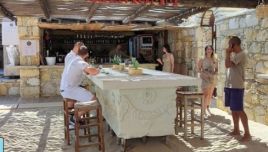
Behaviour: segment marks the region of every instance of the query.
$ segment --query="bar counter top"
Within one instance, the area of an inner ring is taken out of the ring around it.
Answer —
[[[183,75],[170,73],[159,71],[147,69],[143,69],[143,75],[133,76],[128,75],[127,71],[120,72],[120,71],[113,70],[110,68],[104,68],[100,71],[102,72],[96,76],[88,76],[96,85],[102,89],[127,89],[148,88],[159,88],[185,86],[200,86],[201,82],[201,79],[194,77],[187,76]]]

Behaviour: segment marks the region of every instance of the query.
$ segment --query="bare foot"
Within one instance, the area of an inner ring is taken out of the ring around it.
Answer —
[[[247,142],[251,141],[251,135],[247,134],[245,134],[240,140],[240,142]]]
[[[204,120],[207,120],[209,116],[209,115],[205,113],[204,116]]]
[[[213,115],[211,112],[209,107],[207,107],[207,111],[209,115],[209,116]]]
[[[238,131],[233,131],[229,133],[229,135],[234,136],[240,136],[240,132]]]

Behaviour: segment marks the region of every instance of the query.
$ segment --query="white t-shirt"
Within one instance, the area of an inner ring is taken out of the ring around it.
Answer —
[[[66,56],[65,59],[65,63],[63,72],[61,77],[60,90],[64,90],[63,86],[64,82],[62,81],[64,81],[63,77],[64,71],[66,71],[69,64],[72,60],[73,59],[78,56],[76,54],[72,49]]]
[[[89,64],[83,60],[80,56],[76,56],[69,62],[71,63],[66,64],[63,72],[61,81],[60,90],[63,90],[74,87],[79,87],[80,83],[81,84],[83,76],[83,71],[87,66],[88,68]]]
[[[65,66],[69,64],[72,59],[73,58],[77,56],[75,52],[72,50],[66,55],[65,60]]]

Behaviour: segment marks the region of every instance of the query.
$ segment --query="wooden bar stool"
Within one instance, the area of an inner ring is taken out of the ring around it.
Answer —
[[[79,149],[83,147],[98,146],[99,150],[103,152],[105,152],[104,141],[103,121],[102,110],[100,104],[97,102],[99,101],[93,100],[95,101],[85,102],[77,102],[74,107],[75,115],[75,151],[78,152],[79,152]],[[80,138],[88,138],[90,142],[93,136],[97,136],[98,138],[97,142],[95,142],[93,141],[87,144],[81,144]],[[90,128],[92,127],[97,127],[97,134],[91,134],[90,132]],[[88,129],[88,134],[80,135],[80,129]],[[96,117],[91,118],[90,113],[92,111],[96,111]]]
[[[69,122],[70,124],[69,120],[70,120],[69,116],[73,113],[74,107],[68,107],[68,103],[72,102],[75,103],[76,101],[72,99],[70,99],[64,98],[63,100],[64,116],[64,127],[65,141],[69,146],[70,144],[70,130],[74,130],[75,129],[70,129],[69,126]]]
[[[191,133],[194,134],[194,126],[200,126],[201,128],[201,139],[205,138],[204,137],[204,110],[203,105],[204,107],[203,93],[199,92],[183,91],[176,91],[177,96],[176,103],[176,110],[177,112],[175,120],[175,134],[178,134],[178,123],[181,128],[183,124],[184,126],[184,137],[187,141],[187,127],[190,126],[191,126]],[[197,109],[201,109],[200,118],[201,119],[196,119],[194,115],[194,110]],[[188,120],[187,115],[187,113],[190,109],[191,115],[190,113],[191,117],[190,120]],[[195,122],[200,122],[197,124],[195,124]],[[181,116],[185,115],[184,116],[184,117]],[[188,123],[189,121],[190,123],[190,124]]]

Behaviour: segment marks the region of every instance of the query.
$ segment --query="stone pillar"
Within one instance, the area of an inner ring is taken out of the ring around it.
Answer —
[[[20,93],[21,97],[39,97],[40,91],[40,76],[39,67],[35,66],[23,66],[25,67],[21,67],[20,72]]]
[[[17,20],[18,32],[20,42],[19,46],[20,58],[20,89],[20,93],[21,97],[39,97],[40,95],[40,74],[39,70],[40,60],[40,30],[38,26],[38,18],[34,17],[22,16],[17,16]],[[36,54],[26,55],[22,53],[23,49],[22,42],[24,40],[28,40],[34,42],[35,40],[36,44],[36,47],[34,47]]]
[[[17,16],[17,22],[19,38],[20,42],[22,40],[38,40],[37,46],[36,55],[30,56],[23,56],[21,52],[22,50],[21,46],[19,47],[20,57],[20,65],[26,66],[39,65],[40,63],[40,41],[39,43],[40,37],[40,30],[38,26],[38,18],[34,17]]]

